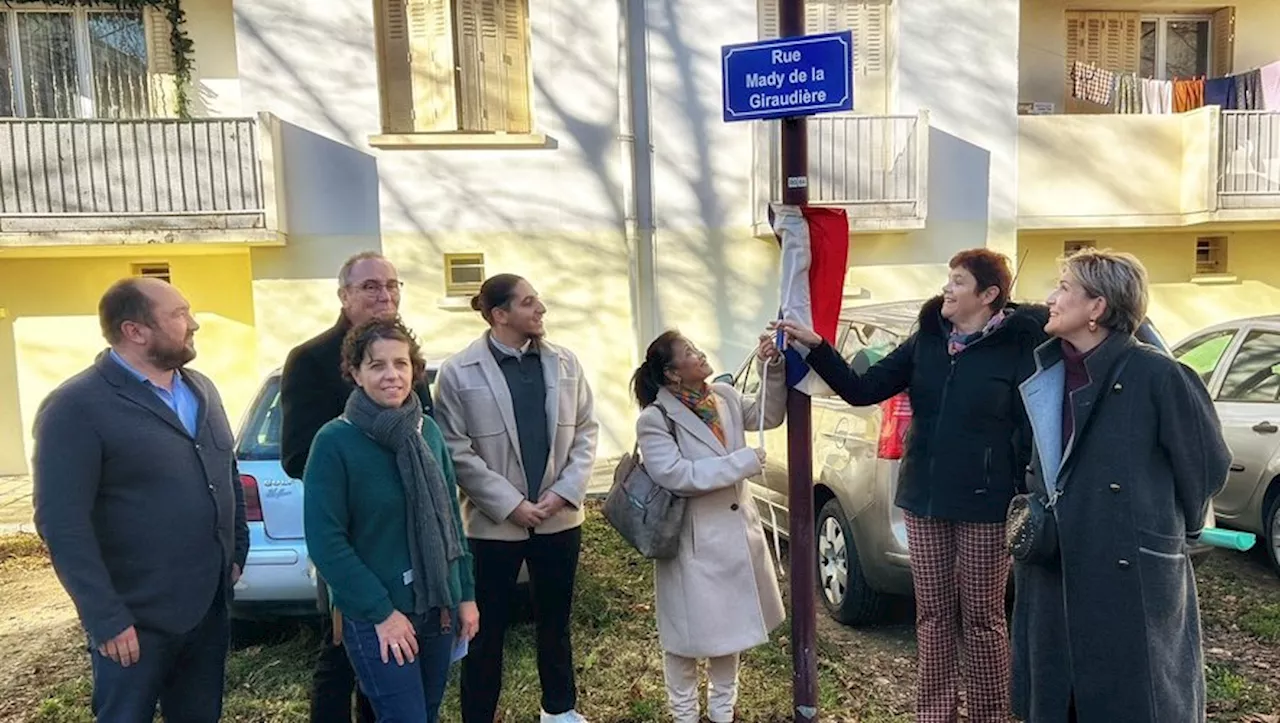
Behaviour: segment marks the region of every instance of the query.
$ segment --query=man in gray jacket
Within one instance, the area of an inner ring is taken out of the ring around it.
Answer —
[[[34,493],[36,527],[48,546],[54,569],[73,601],[90,641],[94,687],[91,706],[96,720],[151,723],[158,702],[167,721],[214,722],[220,718],[226,658],[230,640],[227,604],[248,555],[248,536],[229,423],[218,392],[210,380],[184,366],[195,357],[193,334],[199,328],[184,297],[172,286],[156,279],[127,279],[114,284],[99,301],[100,323],[110,348],[100,354],[92,366],[61,385],[43,402],[35,420]]]

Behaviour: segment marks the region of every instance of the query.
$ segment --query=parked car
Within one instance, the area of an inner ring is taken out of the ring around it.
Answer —
[[[912,414],[905,392],[876,406],[856,408],[833,396],[812,398],[814,494],[819,597],[832,618],[849,625],[869,624],[881,619],[892,596],[911,596],[913,592],[906,526],[902,510],[894,505],[900,463]],[[901,344],[913,331],[923,300],[917,300],[848,308],[841,314],[836,349],[860,373]],[[788,533],[788,492],[786,426],[765,434],[767,460],[763,476],[752,480],[750,485],[765,525],[785,538]],[[742,393],[756,394],[761,383],[754,357],[744,363],[732,381]],[[1138,338],[1167,351],[1168,347],[1153,326],[1144,322]],[[1196,558],[1210,550],[1198,545],[1191,551]]]
[[[250,543],[249,555],[241,578],[236,585],[232,614],[239,618],[268,618],[281,616],[317,614],[315,573],[308,556],[303,525],[303,486],[301,481],[289,477],[283,470],[280,451],[282,418],[280,402],[280,369],[268,374],[243,420],[237,437],[236,454],[244,496]],[[433,384],[441,362],[428,362],[428,383]]]
[[[1227,484],[1213,501],[1217,520],[1222,526],[1254,533],[1263,541],[1273,568],[1280,574],[1280,314],[1221,323],[1196,333],[1176,346],[1173,355],[1197,371],[1211,394],[1233,457]]]

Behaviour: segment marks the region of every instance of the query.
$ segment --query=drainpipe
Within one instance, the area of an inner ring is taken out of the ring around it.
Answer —
[[[630,281],[637,353],[641,359],[650,341],[658,334],[659,314],[656,285],[656,215],[653,180],[654,168],[651,120],[647,32],[647,0],[618,0],[620,36],[618,66],[620,148],[623,168],[623,198],[626,210],[625,229],[630,259]]]

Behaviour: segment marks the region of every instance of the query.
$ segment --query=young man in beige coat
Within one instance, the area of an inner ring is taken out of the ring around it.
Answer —
[[[476,599],[482,621],[463,666],[460,699],[464,723],[493,723],[501,691],[504,641],[512,598],[522,564],[527,562],[534,592],[543,723],[579,723],[570,632],[570,613],[581,542],[582,507],[593,468],[598,431],[591,393],[579,362],[571,352],[544,341],[543,320],[546,309],[531,284],[516,275],[500,275],[487,280],[471,304],[491,326],[481,338],[443,364],[437,380],[437,419],[451,452],[461,496],[464,521],[475,563]]]

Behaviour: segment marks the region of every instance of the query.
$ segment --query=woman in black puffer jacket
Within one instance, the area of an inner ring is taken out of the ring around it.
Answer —
[[[812,330],[788,321],[777,325],[834,392],[853,406],[872,406],[907,391],[913,413],[895,503],[905,511],[917,608],[918,668],[916,720],[925,723],[951,723],[959,716],[960,640],[962,634],[969,720],[979,723],[1009,720],[1010,662],[1004,603],[1010,562],[1004,540],[1006,510],[1030,458],[1031,435],[1017,387],[1035,371],[1034,349],[1045,341],[1046,308],[1009,304],[1012,275],[1007,257],[984,248],[960,252],[951,260],[949,277],[941,296],[924,303],[915,332],[899,347],[859,376]]]

